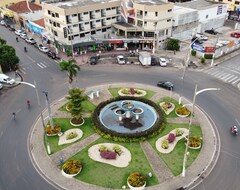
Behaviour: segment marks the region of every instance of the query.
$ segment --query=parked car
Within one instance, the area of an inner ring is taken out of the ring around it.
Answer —
[[[48,48],[43,46],[39,46],[39,50],[42,52],[46,53],[50,50]]]
[[[17,34],[19,37],[22,32],[22,30],[16,30],[15,32],[16,36]]]
[[[20,36],[22,39],[26,39],[27,38],[27,34],[25,33],[21,33]]]
[[[164,58],[159,58],[159,63],[161,67],[166,67],[168,63],[168,61]]]
[[[56,57],[56,53],[49,50],[46,54],[49,55],[47,56],[53,59],[56,59],[57,55]]]
[[[98,57],[96,56],[91,56],[89,61],[91,65],[96,65],[97,63]]]
[[[13,25],[12,24],[9,28],[10,31],[15,31],[15,29]]]
[[[158,87],[161,87],[169,90],[173,90],[174,85],[172,85],[174,84],[169,81],[159,81],[157,84]]]
[[[197,44],[203,44],[203,41],[200,39],[196,37],[193,37],[191,41],[193,44],[193,42]]]
[[[240,32],[233,32],[232,31],[231,36],[236,38],[240,38]]]
[[[11,85],[15,83],[15,80],[4,74],[0,74],[0,82],[8,84],[12,84]]]
[[[209,29],[211,30],[205,30],[205,32],[213,35],[216,35],[218,33],[213,29]]]
[[[4,88],[3,87],[3,86],[0,82],[0,89]]]
[[[196,37],[201,40],[205,41],[208,40],[208,37],[205,36],[201,33],[196,33],[195,36]]]
[[[118,65],[119,64],[125,64],[126,63],[125,59],[123,55],[121,55],[117,56]]]
[[[25,40],[27,43],[32,44],[32,45],[36,43],[36,41],[32,38],[26,38]]]

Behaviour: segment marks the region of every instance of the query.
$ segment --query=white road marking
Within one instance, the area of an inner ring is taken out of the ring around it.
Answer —
[[[232,76],[235,76],[235,77],[228,81],[229,83],[233,81],[239,77],[236,76],[234,75]]]
[[[38,66],[43,69],[43,65],[42,67],[38,62],[37,64]]]
[[[47,67],[44,63],[40,62],[40,63],[44,68],[48,68]]]
[[[223,71],[218,70],[214,70],[214,71],[209,73],[210,75],[214,75],[218,73],[222,73]]]
[[[16,158],[16,150],[14,153],[14,158]]]
[[[231,75],[225,79],[223,80],[226,82],[230,79],[234,78],[235,76],[236,75]]]
[[[234,84],[240,81],[240,78],[238,78],[238,79],[231,83],[232,84]]]
[[[220,79],[228,73],[223,73],[217,76],[214,76]]]
[[[221,79],[223,80],[230,76],[232,74],[227,74],[222,78]]]

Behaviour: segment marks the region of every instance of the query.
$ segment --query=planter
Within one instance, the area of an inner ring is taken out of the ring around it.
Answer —
[[[176,110],[175,108],[175,113],[178,117],[185,118],[189,116],[191,112],[186,108],[178,108]],[[187,113],[189,114],[181,114],[177,113],[177,110],[180,109],[187,109],[189,111]]]
[[[82,122],[78,124],[77,123],[73,123],[72,120],[76,118],[72,118],[71,120],[70,118],[70,124],[73,126],[80,126],[84,124],[85,122],[84,118],[80,118],[82,119]]]
[[[198,147],[194,147],[188,146],[189,150],[190,149],[196,150],[201,148],[201,143]],[[186,142],[185,145],[187,145]]]
[[[72,178],[76,176],[80,173],[82,168],[81,168],[78,173],[74,174],[69,174],[65,173],[63,169],[61,171],[62,175],[67,178]]]
[[[51,130],[51,128],[50,130],[51,126],[49,124],[46,129],[46,135],[49,136],[54,136],[58,135],[61,131],[61,128],[57,126],[54,126],[54,131],[53,131],[49,133],[47,132]]]
[[[132,190],[144,190],[146,186],[146,181],[143,186],[139,187],[134,187],[132,186],[127,182],[128,187]]]
[[[166,109],[165,107],[164,109],[164,104],[167,102],[161,102],[160,105],[162,109],[165,113],[167,115],[168,115],[175,109],[175,105],[173,103],[169,102],[167,103],[171,104],[171,107]]]

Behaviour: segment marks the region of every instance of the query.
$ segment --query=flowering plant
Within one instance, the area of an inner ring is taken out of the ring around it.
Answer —
[[[76,174],[82,169],[82,165],[80,161],[78,160],[70,160],[66,161],[62,167],[63,171],[67,174]]]
[[[138,172],[135,172],[131,174],[128,178],[128,183],[133,187],[139,187],[143,186],[146,182],[146,177],[142,175]]]

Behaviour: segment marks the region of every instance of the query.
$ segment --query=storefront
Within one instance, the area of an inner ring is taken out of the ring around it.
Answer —
[[[30,21],[26,21],[26,26],[29,30],[30,31],[32,32],[40,35],[43,31],[43,27],[40,26]]]

